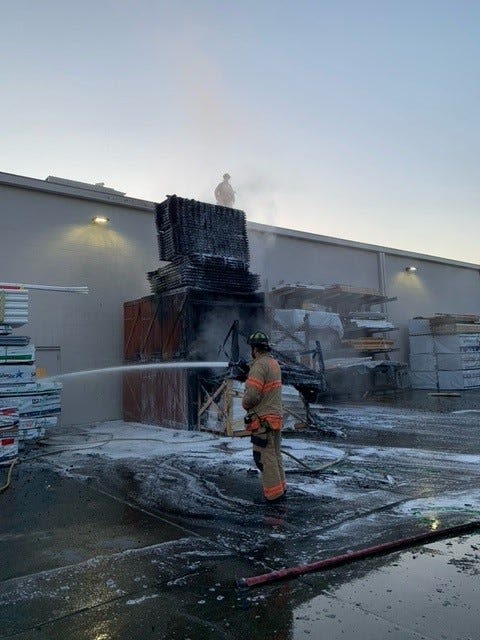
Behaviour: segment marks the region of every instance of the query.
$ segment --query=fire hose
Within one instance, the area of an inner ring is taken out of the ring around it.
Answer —
[[[480,521],[474,521],[469,523],[436,530],[388,542],[315,562],[274,571],[256,576],[237,579],[237,585],[244,588],[253,587],[299,576],[340,566],[371,557],[388,554],[398,550],[445,538],[455,537],[472,532],[480,528]]]

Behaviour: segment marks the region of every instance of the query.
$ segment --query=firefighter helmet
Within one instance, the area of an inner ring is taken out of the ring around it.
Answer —
[[[268,335],[260,331],[252,333],[248,338],[246,343],[250,346],[256,346],[262,348],[266,350],[270,350],[270,346],[269,339]]]

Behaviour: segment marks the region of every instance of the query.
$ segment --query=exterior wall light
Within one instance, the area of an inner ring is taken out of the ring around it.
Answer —
[[[108,224],[109,220],[109,218],[104,216],[96,216],[92,218],[92,222],[95,224],[98,224],[103,225]]]
[[[413,266],[409,266],[405,268],[405,271],[408,273],[415,273],[417,271],[417,267]]]

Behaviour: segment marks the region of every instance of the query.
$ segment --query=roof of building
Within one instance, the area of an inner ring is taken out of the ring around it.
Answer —
[[[126,196],[124,192],[107,187],[102,183],[93,184],[51,176],[49,176],[44,180],[0,172],[0,184],[21,188],[41,191],[54,194],[92,200],[119,206],[123,206],[147,212],[154,212],[155,206],[154,202]],[[456,260],[398,249],[316,234],[308,232],[274,226],[253,222],[248,222],[248,229],[261,233],[287,237],[324,244],[355,248],[366,251],[438,263],[470,269],[480,270],[480,265]]]

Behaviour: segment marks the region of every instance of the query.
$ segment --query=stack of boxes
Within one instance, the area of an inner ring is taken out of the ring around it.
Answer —
[[[0,289],[0,465],[9,464],[18,456],[18,447],[25,441],[44,437],[46,428],[56,426],[61,409],[61,384],[53,382],[36,382],[35,349],[28,336],[12,335],[13,329],[27,324],[29,298],[27,289],[9,287]]]
[[[462,390],[480,387],[480,324],[478,316],[438,315],[431,318],[415,318],[409,321],[410,364],[412,388],[417,389],[450,390]]]

